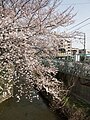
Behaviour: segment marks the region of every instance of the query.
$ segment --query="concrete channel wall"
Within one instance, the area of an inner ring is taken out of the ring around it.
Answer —
[[[90,79],[80,77],[76,76],[73,75],[73,77],[71,74],[61,73],[63,72],[60,73],[59,71],[59,76],[58,77],[62,79],[67,86],[71,86],[70,85],[71,82],[75,82],[75,84],[72,90],[72,94],[78,99],[78,98],[84,101],[86,101],[89,105],[90,103]]]
[[[79,83],[81,82],[77,81],[75,86],[74,87],[72,91],[72,94],[78,98],[79,98],[85,101],[90,104],[90,88],[89,84]]]

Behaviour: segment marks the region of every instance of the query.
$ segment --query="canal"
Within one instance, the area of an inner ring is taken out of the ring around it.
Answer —
[[[0,120],[66,120],[62,118],[59,117],[61,116],[56,115],[45,103],[41,97],[39,97],[39,99],[34,98],[33,101],[34,102],[31,102],[25,99],[26,98],[21,99],[20,103],[19,101],[18,103],[15,98],[10,98],[10,99],[5,101],[0,104]]]

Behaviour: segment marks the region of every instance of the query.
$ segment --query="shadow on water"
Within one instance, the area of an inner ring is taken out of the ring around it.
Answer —
[[[14,98],[12,98],[8,100],[7,100],[4,102],[0,104],[0,120],[65,120],[63,119],[58,116],[48,108],[48,107],[44,102],[40,96],[40,99],[39,100],[35,99],[34,100],[31,104],[28,100],[24,99],[22,99],[18,104]]]

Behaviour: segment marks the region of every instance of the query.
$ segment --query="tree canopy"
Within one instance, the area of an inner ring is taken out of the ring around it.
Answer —
[[[74,8],[70,6],[66,10],[60,11],[57,10],[57,7],[60,7],[61,1],[59,0],[1,0],[0,5],[0,56],[0,61],[7,61],[7,62],[12,64],[14,69],[13,70],[12,78],[13,82],[17,89],[16,90],[17,92],[16,97],[20,98],[20,96],[24,95],[28,98],[30,99],[30,90],[34,85],[37,80],[42,82],[46,80],[47,79],[53,79],[54,75],[56,74],[57,70],[51,61],[54,56],[55,58],[58,48],[59,43],[60,45],[60,40],[65,38],[63,37],[58,38],[55,33],[54,35],[54,30],[57,28],[61,29],[62,27],[66,27],[74,22],[73,17],[76,15],[72,13]],[[50,64],[46,65],[42,64],[43,62],[41,61],[45,60]],[[50,74],[53,73],[53,76]],[[63,36],[63,34],[60,35]]]

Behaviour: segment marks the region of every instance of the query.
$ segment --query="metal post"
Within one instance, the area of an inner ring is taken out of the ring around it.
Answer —
[[[86,36],[84,32],[84,61],[86,58],[86,44],[85,46],[86,42]]]

